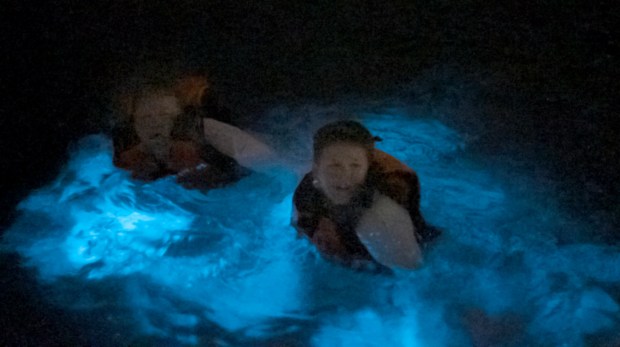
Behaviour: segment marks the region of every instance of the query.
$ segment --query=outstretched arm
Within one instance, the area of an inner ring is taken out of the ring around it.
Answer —
[[[369,209],[364,212],[356,229],[357,235],[373,257],[380,263],[389,267],[398,267],[408,269],[413,269],[419,267],[422,261],[422,257],[420,248],[416,240],[414,227],[410,216],[407,210],[386,196],[376,192],[374,198],[373,204]]]
[[[220,152],[236,160],[242,166],[259,171],[274,164],[276,159],[273,150],[267,145],[253,136],[237,127],[216,120],[211,118],[205,118],[203,121],[203,130],[206,141]]]

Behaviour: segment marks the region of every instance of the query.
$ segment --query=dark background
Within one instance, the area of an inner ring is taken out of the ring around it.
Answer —
[[[617,243],[620,224],[619,178],[618,64],[620,11],[616,1],[392,1],[375,5],[352,1],[316,1],[314,5],[280,1],[149,1],[3,1],[0,7],[1,80],[0,127],[2,185],[0,227],[4,230],[15,216],[14,206],[32,190],[51,181],[65,162],[69,143],[87,134],[109,130],[110,99],[118,85],[142,66],[163,66],[184,71],[199,69],[207,71],[226,104],[252,124],[273,104],[328,103],[344,99],[383,100],[396,97],[414,106],[415,111],[431,116],[452,115],[442,120],[469,136],[469,147],[490,162],[511,162],[515,169],[532,172],[552,183],[562,208],[592,226],[591,242]],[[67,333],[75,322],[38,299],[32,274],[19,270],[17,257],[2,255],[0,270],[2,276],[0,329],[8,340],[51,344],[81,341],[80,332]]]

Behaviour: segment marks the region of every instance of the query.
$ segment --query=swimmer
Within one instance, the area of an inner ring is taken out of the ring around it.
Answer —
[[[376,139],[361,123],[354,121],[338,121],[323,126],[314,135],[312,170],[303,177],[295,192],[293,199],[295,211],[293,222],[300,236],[306,236],[324,257],[354,268],[363,268],[375,266],[393,268],[414,269],[422,265],[422,254],[420,244],[425,241],[423,237],[426,227],[419,210],[420,190],[418,178],[414,171],[392,156],[375,148]]]
[[[114,135],[114,164],[131,172],[133,178],[148,181],[154,180],[171,175],[176,175],[178,182],[188,188],[217,188],[236,181],[251,172],[254,164],[273,154],[269,146],[232,124],[230,112],[214,101],[214,94],[206,77],[199,75],[191,75],[175,80],[172,86],[164,85],[148,87],[123,96],[121,106],[125,119]],[[261,150],[240,150],[247,147]]]

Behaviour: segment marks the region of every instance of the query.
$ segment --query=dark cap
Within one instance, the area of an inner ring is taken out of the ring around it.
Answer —
[[[314,143],[313,148],[315,161],[319,157],[323,149],[329,145],[336,143],[344,142],[358,144],[370,151],[374,148],[375,141],[380,141],[381,139],[372,135],[369,130],[360,123],[352,120],[343,120],[330,123],[320,128],[314,135]]]

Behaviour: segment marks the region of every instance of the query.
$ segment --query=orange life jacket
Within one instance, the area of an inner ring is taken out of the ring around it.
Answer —
[[[416,231],[418,241],[425,242],[422,232],[427,228],[419,210],[420,202],[420,185],[416,172],[397,159],[381,150],[375,149],[373,153],[368,173],[366,185],[363,189],[362,196],[358,201],[359,206],[351,206],[348,211],[336,212],[322,192],[313,185],[311,173],[306,174],[296,189],[294,196],[294,210],[293,223],[299,233],[308,237],[321,253],[325,257],[349,264],[358,260],[366,260],[373,261],[372,257],[355,233],[354,227],[364,209],[368,207],[371,202],[372,193],[375,189],[392,199],[406,209],[409,213]],[[335,216],[342,213],[350,215],[344,223],[341,216]]]

